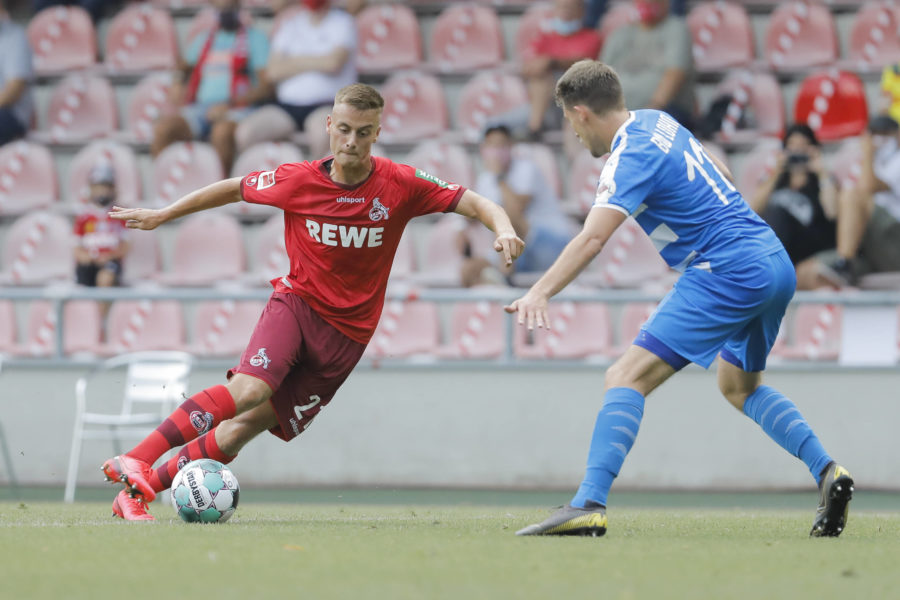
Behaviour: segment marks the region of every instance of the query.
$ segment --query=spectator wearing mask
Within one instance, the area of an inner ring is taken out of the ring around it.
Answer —
[[[235,132],[238,122],[249,114],[252,105],[265,99],[270,93],[264,74],[269,48],[267,36],[260,30],[242,23],[239,14],[240,0],[213,0],[219,19],[216,27],[204,35],[198,35],[190,42],[186,52],[185,84],[173,86],[176,103],[183,106],[178,114],[164,116],[156,122],[150,153],[155,157],[167,146],[175,141],[208,140],[216,150],[222,162],[225,173],[229,171],[235,155]]]
[[[74,251],[76,262],[76,279],[78,284],[91,287],[108,287],[117,286],[121,284],[122,261],[130,249],[127,230],[123,221],[111,219],[107,213],[114,203],[116,196],[115,175],[112,165],[107,162],[97,164],[89,173],[90,193],[90,202],[83,213],[77,217],[74,228],[77,244]]]
[[[31,51],[25,32],[21,26],[12,21],[4,1],[0,0],[0,145],[22,137],[26,134],[31,122],[34,107],[31,88],[34,76]]]
[[[607,12],[609,5],[609,0],[586,0],[586,7],[584,21],[584,26],[590,28],[597,28],[600,24],[603,17]],[[670,10],[671,14],[683,17],[686,16],[686,4],[685,0],[670,0]]]

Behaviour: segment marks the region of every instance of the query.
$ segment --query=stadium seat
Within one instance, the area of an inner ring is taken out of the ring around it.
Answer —
[[[386,143],[413,143],[443,134],[448,128],[448,111],[442,85],[436,77],[418,72],[403,72],[392,75],[383,85],[381,92],[386,102],[382,116],[382,129],[380,139]]]
[[[75,387],[76,406],[73,435],[63,500],[70,503],[74,501],[83,441],[102,439],[112,441],[114,455],[122,454],[122,439],[141,440],[148,434],[182,402],[188,390],[188,382],[194,359],[188,354],[181,352],[140,352],[125,354],[108,359],[94,366],[88,373],[77,380]],[[109,393],[112,385],[121,386],[121,396]]]
[[[140,80],[132,89],[128,103],[126,127],[135,141],[146,144],[152,142],[154,123],[160,116],[172,113],[176,108],[170,98],[170,88],[173,76],[169,73],[151,73]]]
[[[606,40],[609,35],[615,30],[625,25],[638,22],[639,16],[636,8],[632,2],[617,2],[611,4],[602,19],[599,27],[601,39]]]
[[[830,142],[861,134],[868,126],[868,110],[864,85],[857,74],[851,72],[831,69],[810,74],[804,78],[796,98],[794,110],[794,122],[807,123],[815,132],[820,142]]]
[[[459,73],[500,66],[504,59],[504,42],[500,21],[495,10],[491,7],[468,2],[449,5],[440,13],[433,26],[429,40],[429,60],[438,71],[445,73]]]
[[[530,160],[537,166],[545,180],[548,183],[558,199],[562,199],[563,187],[555,154],[548,145],[540,143],[521,143],[513,146],[513,156]]]
[[[602,170],[609,155],[598,158],[593,157],[590,152],[584,149],[576,157],[572,164],[569,176],[569,198],[567,203],[570,211],[582,218],[586,216],[594,204]]]
[[[813,2],[794,0],[779,3],[772,12],[765,33],[765,58],[770,67],[777,71],[803,70],[812,67],[828,65],[837,60],[839,53],[836,25],[828,6]]]
[[[639,333],[642,326],[657,307],[657,303],[651,302],[634,302],[623,305],[619,321],[618,343],[614,352],[616,356],[623,354],[636,338]]]
[[[178,286],[203,286],[235,281],[242,277],[245,267],[245,251],[241,227],[235,218],[222,212],[212,212],[208,211],[191,215],[185,218],[178,227],[174,242],[174,256],[178,258],[173,262],[171,271],[160,274],[158,279],[162,284]]]
[[[539,2],[529,5],[519,19],[515,39],[515,49],[516,55],[512,58],[521,63],[533,57],[533,44],[540,35],[551,30],[553,17],[553,5],[549,2]]]
[[[513,348],[515,356],[522,359],[543,359],[547,358],[564,359],[607,358],[610,354],[612,337],[610,316],[606,303],[590,302],[577,303],[564,301],[550,303],[548,310],[551,326],[549,330],[536,327],[532,332],[521,326],[515,326],[513,337]]]
[[[440,323],[437,307],[434,303],[417,301],[406,302],[396,301],[388,301],[385,305],[377,328],[363,356],[373,360],[388,358],[404,358],[431,353],[440,344]]]
[[[600,253],[579,277],[580,282],[597,286],[619,288],[652,287],[669,275],[670,271],[666,263],[661,257],[649,237],[633,218],[629,217],[613,234]]]
[[[749,201],[753,196],[758,186],[772,175],[777,165],[777,159],[782,147],[782,140],[775,138],[762,138],[756,144],[744,157],[740,170],[736,175],[737,180],[736,187],[743,197]]]
[[[162,257],[158,231],[152,230],[150,231],[133,231],[129,237],[131,248],[129,252],[122,261],[122,282],[127,285],[138,285],[156,281],[162,269]]]
[[[408,6],[398,3],[369,5],[356,16],[358,43],[357,67],[361,73],[370,73],[377,72],[386,73],[397,69],[414,68],[419,66],[422,61],[421,33],[418,20],[414,12]]]
[[[401,238],[395,254],[390,273],[390,279],[394,281],[410,279],[416,271],[416,266],[415,249],[412,240],[412,235],[407,232]]]
[[[102,77],[74,74],[66,77],[55,86],[51,93],[47,115],[47,124],[50,141],[57,143],[84,143],[91,139],[109,136],[118,128],[118,113],[114,90],[108,80]]]
[[[858,182],[861,174],[861,150],[858,138],[851,138],[844,141],[838,148],[829,158],[830,171],[839,183],[839,188],[843,189],[855,186]]]
[[[113,303],[110,308],[107,319],[107,343],[103,349],[103,353],[112,355],[127,352],[151,350],[182,350],[185,345],[185,336],[182,306],[178,301],[151,301],[147,300],[133,301],[120,300]]]
[[[414,147],[406,157],[405,163],[425,171],[448,182],[456,183],[467,188],[471,187],[474,183],[475,179],[471,157],[461,145],[432,140],[426,140]]]
[[[162,206],[167,205],[188,193],[224,178],[221,162],[218,155],[210,144],[202,142],[176,142],[165,148],[154,160],[152,180],[157,188],[153,191],[156,204]]]
[[[170,10],[179,11],[190,11],[199,9],[208,6],[208,0],[153,0],[153,4]]]
[[[839,354],[841,345],[841,327],[842,309],[841,305],[823,304],[800,304],[792,316],[791,323],[792,336],[788,344],[779,351],[779,356],[789,359],[812,360],[836,360]]]
[[[134,207],[139,206],[143,198],[142,181],[138,160],[133,150],[127,146],[113,141],[100,140],[91,143],[78,151],[71,162],[67,180],[69,197],[68,202],[77,210],[90,201],[89,174],[98,163],[111,163],[115,172],[117,196],[115,202],[118,206]]]
[[[0,282],[9,285],[42,285],[54,282],[72,280],[74,270],[72,229],[68,220],[58,215],[45,211],[34,211],[17,219],[7,232],[3,245],[3,268],[0,274]]]
[[[11,300],[0,300],[0,362],[2,362],[2,355],[14,353],[18,345],[17,333],[18,329],[15,305]]]
[[[63,307],[63,354],[70,357],[79,354],[98,355],[101,350],[102,322],[100,306],[96,301],[86,300],[72,300],[65,303]],[[56,355],[57,341],[57,314],[55,304],[49,301],[38,300],[30,303],[28,311],[26,339],[16,354],[35,357],[47,357]]]
[[[289,261],[285,246],[284,235],[284,218],[282,214],[276,214],[269,218],[257,233],[253,256],[253,267],[244,282],[249,285],[267,285],[273,279],[287,275],[290,269]]]
[[[847,51],[847,69],[858,71],[880,71],[884,65],[900,62],[900,16],[894,2],[881,0],[867,2],[856,11],[850,33]]]
[[[490,231],[480,225],[470,227],[464,217],[454,214],[448,214],[440,217],[435,224],[431,225],[427,233],[422,267],[412,276],[414,280],[423,285],[437,287],[458,287],[461,283],[461,271],[464,259],[460,247],[460,236],[467,238],[474,255],[494,260],[492,245],[494,237]]]
[[[494,122],[502,122],[504,116],[520,112],[528,106],[528,93],[521,78],[509,74],[493,72],[483,72],[476,75],[465,84],[460,94],[456,115],[456,128],[461,129],[466,141],[474,143],[480,141],[485,128]]]
[[[699,71],[713,71],[736,67],[749,66],[755,57],[753,32],[749,15],[743,6],[734,2],[707,1],[694,5],[687,17],[687,23],[691,32],[693,43],[694,66]]]
[[[448,344],[436,348],[436,354],[442,358],[457,359],[493,359],[501,357],[506,346],[505,339],[506,335],[505,330],[506,316],[500,303],[481,302],[461,302],[453,305],[450,324],[450,338]]]
[[[720,130],[716,137],[720,142],[750,143],[763,136],[781,137],[785,129],[785,108],[780,86],[772,74],[763,72],[751,72],[744,69],[730,72],[717,88],[717,95],[731,95],[732,98]],[[743,117],[745,124],[740,123]]]
[[[55,74],[95,66],[97,54],[97,34],[88,12],[79,6],[56,6],[43,9],[32,18],[27,27],[27,35],[33,54],[33,66],[38,75]]]
[[[52,153],[42,145],[25,141],[16,141],[0,146],[0,216],[4,217],[21,215],[32,210],[47,208],[58,199],[59,192],[55,165]]]
[[[237,357],[242,353],[265,306],[265,302],[255,301],[240,301],[225,300],[200,303],[197,307],[193,320],[191,352],[200,356]]]
[[[302,162],[304,158],[300,148],[294,144],[286,142],[262,142],[246,149],[236,159],[231,170],[231,177],[242,177],[254,171],[274,170],[279,166],[286,163]],[[273,207],[245,202],[238,202],[226,205],[225,210],[242,219],[264,220],[280,210]]]
[[[139,72],[157,69],[175,69],[178,62],[178,46],[174,22],[168,11],[142,3],[128,5],[113,17],[106,36],[105,54],[105,64],[110,72]]]

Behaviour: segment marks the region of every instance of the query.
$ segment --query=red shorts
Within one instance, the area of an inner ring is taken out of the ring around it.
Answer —
[[[234,373],[242,373],[256,377],[267,383],[274,391],[270,401],[278,418],[279,426],[269,431],[287,442],[304,431],[323,407],[327,405],[361,358],[366,346],[351,339],[326,322],[297,294],[275,292],[271,296],[256,325],[238,366],[228,372],[229,378]]]

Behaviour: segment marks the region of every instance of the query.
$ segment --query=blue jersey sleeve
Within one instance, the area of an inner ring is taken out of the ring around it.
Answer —
[[[653,193],[658,180],[656,176],[663,154],[649,142],[645,143],[638,136],[622,134],[601,172],[597,193],[595,199],[594,206],[608,206],[630,215]]]

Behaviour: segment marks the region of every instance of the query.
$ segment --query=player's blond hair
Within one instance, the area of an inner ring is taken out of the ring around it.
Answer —
[[[360,83],[353,83],[342,88],[336,93],[334,103],[335,105],[343,103],[351,106],[360,111],[373,110],[382,110],[384,106],[384,99],[376,89],[372,86]]]
[[[626,107],[622,86],[617,74],[610,66],[598,61],[587,59],[576,62],[561,76],[556,85],[555,92],[556,103],[563,108],[571,108],[577,105],[584,105],[596,114],[601,115],[611,110],[622,110]]]

